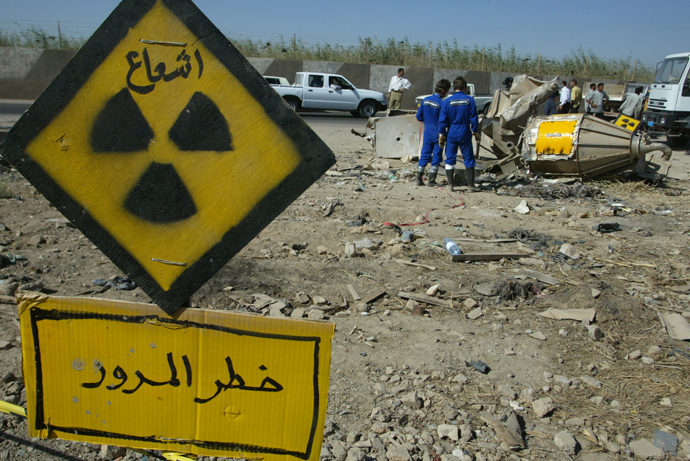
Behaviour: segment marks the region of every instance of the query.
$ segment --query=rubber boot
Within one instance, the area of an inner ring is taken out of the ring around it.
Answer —
[[[471,168],[466,168],[465,171],[465,175],[469,193],[473,193],[477,191],[474,181],[475,172],[475,168],[473,167]]]
[[[446,175],[448,184],[450,191],[453,191],[454,183],[454,176],[455,170],[450,170],[446,169]]]
[[[425,184],[423,180],[423,171],[418,171],[417,173],[416,186],[424,186]]]
[[[430,171],[427,185],[431,187],[435,187],[438,186],[438,183],[436,183],[437,172],[431,172]]]

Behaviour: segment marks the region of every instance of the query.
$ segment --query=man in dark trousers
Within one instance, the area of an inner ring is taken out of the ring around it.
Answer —
[[[431,159],[431,164],[428,182],[428,186],[437,186],[436,179],[437,174],[442,158],[442,150],[439,144],[438,120],[443,100],[450,90],[450,82],[446,79],[442,79],[436,85],[434,94],[425,98],[419,108],[416,115],[417,120],[424,123],[424,135],[420,158],[418,164],[417,180],[416,186],[424,186],[423,175],[426,166]]]
[[[454,167],[456,163],[457,150],[460,149],[464,162],[466,179],[468,186],[468,192],[475,192],[474,177],[476,163],[473,151],[472,136],[479,136],[478,115],[474,99],[464,93],[468,84],[463,77],[457,77],[453,83],[454,93],[443,102],[439,118],[439,139],[440,145],[447,141],[445,166],[449,189],[453,191],[454,181]]]

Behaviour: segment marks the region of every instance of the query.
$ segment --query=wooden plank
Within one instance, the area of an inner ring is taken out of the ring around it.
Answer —
[[[437,270],[435,266],[426,265],[412,262],[400,259],[396,259],[396,261],[400,264],[415,267],[420,267],[433,271]]]
[[[463,238],[457,238],[453,240],[457,242],[460,241],[467,242],[490,243],[509,243],[516,242],[519,240],[515,239],[509,239],[511,238],[503,239],[483,239]]]
[[[356,290],[352,284],[348,284],[347,287],[355,302],[361,300],[361,296],[358,294]]]
[[[422,294],[405,292],[401,292],[397,294],[400,298],[407,299],[412,299],[412,300],[438,306],[452,308],[454,307],[452,300],[445,300]]]
[[[366,304],[373,302],[386,294],[386,290],[378,290],[368,295],[360,301],[363,303]]]
[[[472,252],[469,253],[465,253],[458,255],[453,255],[452,259],[454,262],[463,261],[494,261],[504,259],[517,259],[531,255],[523,253],[494,253]]]
[[[551,285],[558,285],[560,282],[555,278],[547,274],[528,269],[519,269],[519,274],[526,276]]]

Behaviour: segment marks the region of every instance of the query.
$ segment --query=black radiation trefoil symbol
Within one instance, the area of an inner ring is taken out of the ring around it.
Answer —
[[[193,198],[172,164],[164,164],[152,162],[130,191],[123,205],[131,213],[144,220],[155,223],[171,223],[190,218],[198,212]],[[148,150],[149,145],[154,136],[153,131],[128,89],[126,87],[110,99],[97,117],[92,129],[90,141],[93,152],[101,154],[126,154]],[[206,151],[225,152],[233,150],[232,137],[226,120],[214,102],[201,92],[196,92],[169,131],[168,136],[182,152]]]

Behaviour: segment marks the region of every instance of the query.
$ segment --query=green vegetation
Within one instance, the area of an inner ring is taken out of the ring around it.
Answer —
[[[245,56],[286,59],[428,67],[469,70],[479,70],[540,75],[575,75],[583,77],[645,81],[652,81],[655,72],[632,58],[603,60],[599,58],[590,50],[586,52],[581,48],[560,59],[547,59],[538,55],[518,55],[513,47],[504,52],[501,46],[486,48],[460,46],[457,41],[438,43],[412,43],[406,38],[400,42],[391,38],[384,41],[368,37],[359,39],[357,44],[346,46],[328,43],[308,44],[297,38],[266,42],[243,38],[236,39],[229,37],[232,42]],[[43,30],[32,27],[24,31],[11,33],[0,31],[0,46],[34,47],[46,49],[78,49],[85,41],[84,37],[64,36],[60,37],[52,35]]]
[[[246,56],[372,64],[412,66],[468,70],[479,70],[518,73],[526,73],[532,75],[575,75],[583,77],[645,81],[652,81],[655,71],[630,58],[622,59],[601,60],[591,51],[586,52],[581,48],[560,60],[551,58],[547,59],[537,55],[518,55],[513,47],[505,52],[500,45],[494,48],[462,47],[455,40],[450,44],[446,41],[436,44],[410,43],[408,39],[400,41],[389,39],[382,41],[370,38],[360,38],[358,44],[349,46],[334,44],[324,44],[308,45],[297,39],[282,39],[277,42],[258,42],[248,38],[234,39],[230,37],[231,42]]]
[[[11,47],[22,47],[48,49],[70,49],[77,50],[87,41],[82,37],[78,37],[62,35],[63,36],[52,35],[45,31],[34,27],[31,27],[20,32],[12,32],[0,31],[0,46]]]

